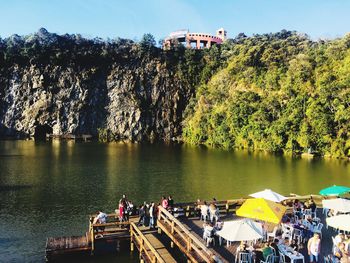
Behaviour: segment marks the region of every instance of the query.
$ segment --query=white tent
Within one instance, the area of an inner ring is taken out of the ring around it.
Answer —
[[[345,231],[350,231],[350,215],[346,214],[348,215],[340,215],[327,218],[326,219],[327,225],[336,229],[342,230]]]
[[[323,207],[326,208],[331,209],[337,212],[345,213],[350,212],[350,200],[345,199],[341,198],[335,198],[337,199],[322,200]]]
[[[224,222],[223,228],[219,231],[217,232],[217,236],[218,235],[225,239],[229,241],[243,241],[254,240],[259,239],[263,237],[263,231],[261,223],[258,223],[253,221],[249,219],[244,219],[240,220],[230,221]]]
[[[263,198],[267,200],[269,200],[275,202],[281,202],[287,199],[287,198],[275,192],[270,189],[265,189],[265,190],[251,194],[250,195],[251,197],[258,198]]]

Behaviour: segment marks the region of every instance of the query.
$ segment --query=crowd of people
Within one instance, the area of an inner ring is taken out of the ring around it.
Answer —
[[[331,261],[335,262],[348,263],[350,262],[350,235],[346,235],[343,233],[339,233],[338,235],[333,238],[333,254],[331,260]]]
[[[117,209],[115,211],[116,216],[119,222],[125,222],[129,221],[129,217],[139,215],[138,226],[148,226],[151,228],[155,228],[156,224],[157,217],[158,211],[158,206],[162,205],[161,206],[171,212],[173,212],[174,205],[174,201],[171,195],[167,197],[163,196],[158,204],[152,201],[148,203],[146,201],[138,207],[135,206],[132,201],[128,200],[126,195],[124,193],[119,201]],[[94,219],[93,223],[96,224],[96,223],[103,224],[107,222],[107,214],[99,210],[97,211],[97,215]],[[104,229],[101,226],[100,229]]]
[[[280,224],[276,225],[272,232],[265,228],[265,224],[263,223],[263,228],[266,234],[262,241],[257,244],[253,243],[242,242],[238,248],[236,254],[249,252],[253,257],[255,262],[266,261],[269,255],[271,255],[279,257],[281,246],[290,249],[298,255],[299,252],[306,250],[309,256],[308,262],[320,262],[322,233],[322,224],[317,216],[317,209],[314,201],[312,198],[304,202],[297,200],[285,202],[284,205],[289,206],[291,212],[285,214],[282,219]],[[151,228],[155,228],[157,223],[158,207],[161,206],[174,215],[179,208],[174,208],[174,201],[171,195],[162,197],[158,203],[152,202],[145,202],[137,207],[124,195],[119,201],[116,211],[116,215],[119,222],[128,222],[130,216],[138,215],[138,226],[146,226]],[[206,242],[208,246],[215,241],[215,233],[223,228],[224,223],[220,218],[219,208],[214,197],[210,202],[198,200],[195,207],[195,212],[200,219],[204,221],[203,228],[203,238]],[[331,262],[350,263],[350,235],[340,233],[333,238],[333,246],[332,253],[323,259],[327,259]],[[107,214],[99,210],[97,214],[93,222],[102,224],[107,222]],[[326,216],[330,214],[326,211]]]

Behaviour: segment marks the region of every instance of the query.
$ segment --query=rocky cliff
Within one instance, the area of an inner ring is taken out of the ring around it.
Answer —
[[[181,55],[176,56],[170,51],[162,51],[148,43],[138,44],[130,43],[109,43],[93,40],[82,40],[76,36],[57,36],[42,29],[38,33],[26,38],[16,36],[0,41],[0,100],[0,137],[9,136],[23,137],[32,136],[36,133],[71,134],[86,134],[99,135],[102,139],[139,141],[146,140],[172,140],[181,135],[181,124],[184,110],[193,93],[193,85],[184,76],[181,69]]]

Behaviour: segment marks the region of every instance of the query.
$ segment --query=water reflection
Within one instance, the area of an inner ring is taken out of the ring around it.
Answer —
[[[232,152],[187,146],[143,145],[139,144],[113,143],[108,144],[64,142],[57,141],[36,143],[32,141],[0,141],[0,217],[1,223],[0,258],[6,261],[19,261],[24,260],[38,262],[43,261],[43,250],[47,236],[80,235],[86,231],[88,215],[98,209],[113,212],[121,195],[125,193],[136,203],[153,200],[157,203],[162,195],[172,194],[176,201],[186,201],[200,199],[231,199],[248,195],[266,188],[270,188],[284,194],[295,193],[299,194],[316,193],[321,189],[333,184],[342,184],[349,185],[350,173],[348,162],[333,160],[307,160],[257,153],[251,153],[242,151]],[[129,262],[127,256],[123,262]]]

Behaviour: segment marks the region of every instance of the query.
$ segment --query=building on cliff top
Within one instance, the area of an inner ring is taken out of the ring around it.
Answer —
[[[202,49],[203,48],[209,48],[213,45],[219,45],[226,40],[227,36],[227,31],[223,29],[225,28],[221,28],[216,31],[216,36],[206,33],[192,33],[187,30],[181,30],[175,31],[170,33],[169,36],[164,39],[163,45],[163,49],[168,49],[172,46],[180,43],[185,45],[188,48]]]

